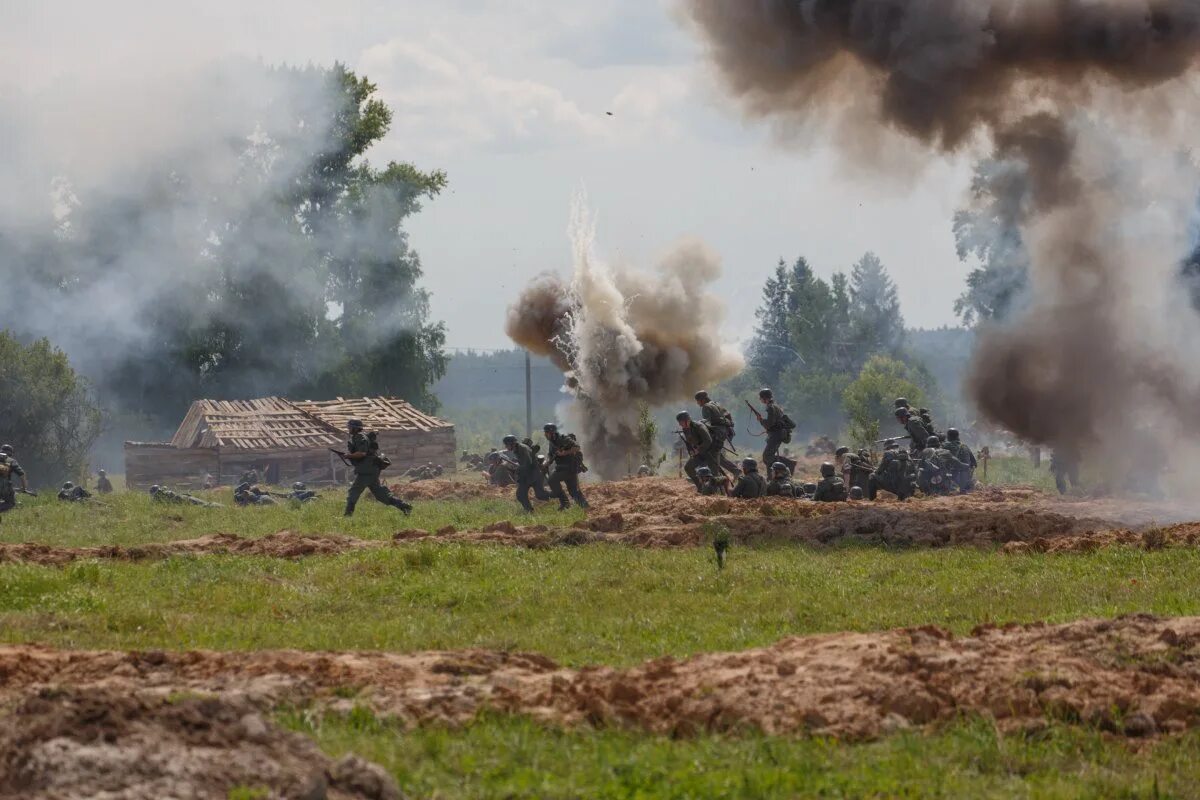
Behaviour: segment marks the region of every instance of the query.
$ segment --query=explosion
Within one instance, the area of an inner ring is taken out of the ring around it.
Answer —
[[[736,375],[744,366],[742,355],[719,338],[724,306],[711,287],[720,274],[719,258],[697,240],[679,243],[650,272],[608,266],[594,252],[594,227],[581,201],[575,201],[570,231],[575,266],[569,282],[549,273],[533,279],[509,310],[506,330],[512,341],[533,353],[549,357],[564,373],[567,393],[575,400],[565,409],[573,430],[579,436],[589,463],[604,478],[624,476],[628,457],[638,450],[636,431],[639,405],[657,406],[690,400],[695,391]]]
[[[1179,287],[1179,264],[1191,247],[1191,223],[1200,191],[1197,169],[1185,149],[1197,102],[1189,86],[1200,54],[1200,4],[1188,0],[687,0],[687,6],[728,89],[751,116],[773,119],[788,137],[825,124],[835,126],[839,143],[854,153],[897,151],[896,135],[940,154],[994,147],[993,158],[1019,167],[1028,180],[1009,182],[1004,206],[1012,209],[1030,260],[1030,303],[1016,321],[983,329],[968,387],[984,415],[1031,441],[1108,456],[1126,453],[1147,434],[1165,443],[1182,433],[1196,434],[1192,411],[1200,397],[1200,378],[1185,347],[1200,328]]]

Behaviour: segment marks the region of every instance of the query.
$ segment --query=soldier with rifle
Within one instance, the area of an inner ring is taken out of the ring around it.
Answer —
[[[693,421],[689,411],[683,410],[676,415],[676,419],[680,426],[680,430],[676,432],[680,437],[688,453],[689,457],[684,467],[684,471],[695,486],[699,489],[700,483],[697,473],[697,467],[706,466],[714,475],[722,470],[714,444],[714,437],[705,423]]]
[[[775,401],[772,389],[764,388],[759,391],[759,398],[766,408],[765,415],[746,400],[748,406],[766,433],[766,441],[762,457],[763,464],[772,464],[779,462],[786,464],[790,472],[794,473],[797,462],[779,453],[780,448],[791,441],[792,431],[796,428],[795,424]]]
[[[210,502],[190,495],[180,494],[156,484],[150,487],[149,493],[153,501],[162,503],[185,504],[211,508],[216,508],[223,507],[219,504]]]
[[[735,427],[732,415],[722,406],[711,399],[707,391],[702,390],[695,394],[695,399],[701,410],[702,421],[708,428],[713,440],[712,446],[716,461],[721,469],[729,475],[738,475],[738,466],[725,456],[726,449],[736,455],[737,451],[732,444],[735,433]]]
[[[903,426],[911,442],[911,448],[913,452],[925,451],[930,433],[918,417],[912,413],[907,407],[898,407],[895,411],[895,416],[899,424]]]
[[[369,491],[375,499],[384,504],[396,508],[406,515],[410,514],[413,509],[411,505],[393,495],[381,480],[381,471],[391,464],[380,452],[378,443],[363,432],[363,423],[357,419],[349,419],[347,425],[350,437],[346,452],[330,449],[348,466],[354,470],[355,478],[348,491],[344,516],[351,517],[358,501],[364,491]]]
[[[26,474],[15,458],[15,450],[11,444],[0,445],[0,513],[10,510],[17,506],[15,496],[18,492],[36,497],[36,493],[28,489]],[[14,478],[18,478],[21,486],[18,490],[14,485]]]
[[[699,485],[698,490],[700,495],[707,496],[729,496],[731,484],[729,477],[723,474],[716,476],[708,466],[698,466],[696,470]]]
[[[57,495],[57,499],[61,501],[74,502],[84,502],[92,497],[91,493],[81,486],[76,486],[72,481],[67,481],[62,486]]]
[[[958,471],[955,476],[955,480],[962,492],[969,492],[975,487],[974,473],[978,463],[976,458],[971,449],[961,441],[960,433],[958,429],[952,427],[947,430],[947,440],[944,446],[947,451],[956,459],[969,467],[969,469]]]
[[[516,500],[527,513],[533,513],[534,509],[528,495],[532,491],[539,500],[545,501],[550,499],[550,494],[539,486],[538,476],[541,472],[540,466],[531,448],[514,435],[508,435],[503,438],[503,443],[508,453],[515,462]]]
[[[927,495],[950,495],[961,489],[954,478],[964,470],[970,472],[970,467],[956,458],[948,451],[942,448],[939,437],[929,435],[926,448],[920,455],[921,464],[918,469],[918,486]]]
[[[589,505],[579,486],[579,475],[587,471],[583,459],[583,452],[574,435],[559,433],[556,423],[548,423],[542,427],[549,449],[546,467],[549,472],[550,495],[559,501],[559,511],[566,511],[569,507],[568,495],[580,507],[586,510]]]

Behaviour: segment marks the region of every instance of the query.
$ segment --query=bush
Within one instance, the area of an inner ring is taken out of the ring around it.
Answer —
[[[68,479],[80,479],[88,469],[87,454],[102,431],[102,413],[95,403],[88,383],[73,370],[65,354],[43,339],[26,346],[6,331],[0,331],[0,438],[16,448],[18,459],[26,470],[32,485],[54,486]]]
[[[892,422],[894,415],[894,400],[899,397],[906,397],[915,409],[925,402],[926,390],[920,385],[921,375],[907,364],[885,356],[874,356],[864,366],[858,377],[844,390],[843,403],[849,423],[848,434],[857,447],[870,447],[880,436],[883,426]]]

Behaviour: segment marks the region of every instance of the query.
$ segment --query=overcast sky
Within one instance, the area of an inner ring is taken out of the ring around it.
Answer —
[[[966,268],[956,260],[950,222],[967,182],[967,164],[927,163],[907,182],[849,169],[821,140],[781,146],[765,125],[744,122],[720,92],[698,44],[674,15],[672,0],[339,0],[187,0],[0,0],[0,81],[17,81],[27,92],[79,75],[197,64],[238,55],[291,63],[343,61],[375,82],[396,116],[392,131],[371,157],[412,161],[421,167],[447,170],[450,188],[409,224],[412,243],[421,254],[436,317],[447,322],[451,347],[504,347],[504,309],[526,279],[543,270],[568,270],[567,212],[572,194],[583,187],[598,218],[599,249],[608,258],[645,266],[681,236],[699,236],[721,253],[726,268],[720,286],[730,308],[725,332],[736,340],[749,334],[763,281],[778,259],[805,255],[821,276],[848,267],[867,249],[878,253],[897,282],[907,323],[927,327],[953,323],[952,301],[962,290]]]

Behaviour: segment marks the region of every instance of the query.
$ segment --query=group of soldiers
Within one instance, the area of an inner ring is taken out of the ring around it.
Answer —
[[[690,457],[683,469],[701,494],[748,498],[771,496],[797,497],[822,502],[868,499],[875,500],[882,489],[904,501],[919,491],[927,495],[951,494],[974,489],[975,454],[961,440],[960,432],[953,428],[939,434],[927,409],[913,409],[905,397],[895,400],[895,417],[907,435],[875,443],[885,445],[878,464],[868,449],[852,453],[849,448],[837,448],[836,461],[822,464],[818,482],[801,484],[794,479],[796,461],[779,454],[781,446],[789,441],[796,426],[774,399],[772,390],[764,388],[758,394],[766,409],[762,410],[749,406],[764,429],[766,440],[761,463],[769,466],[769,477],[762,475],[755,458],[743,458],[738,466],[729,461],[734,433],[733,417],[703,390],[694,395],[700,410],[700,420],[694,419],[689,411],[679,411],[680,435]],[[907,439],[911,446],[906,450],[898,443]]]
[[[514,435],[505,436],[502,443],[504,449],[489,454],[486,474],[491,485],[514,486],[517,501],[526,512],[532,513],[534,509],[530,497],[531,492],[539,501],[558,500],[560,511],[568,509],[572,502],[584,509],[590,507],[578,484],[580,476],[588,471],[576,435],[560,432],[556,423],[547,423],[542,427],[547,446],[547,454],[540,453],[541,447],[528,438],[523,440]]]

